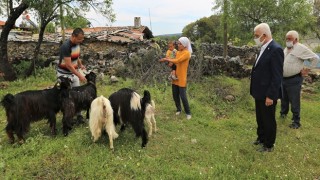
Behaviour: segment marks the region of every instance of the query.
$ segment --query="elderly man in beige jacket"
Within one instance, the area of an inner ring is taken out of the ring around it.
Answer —
[[[314,53],[307,47],[299,42],[299,35],[297,31],[289,31],[286,35],[286,47],[284,50],[285,60],[284,58],[283,77],[283,96],[281,100],[281,109],[280,114],[282,118],[286,118],[289,110],[289,104],[291,104],[292,120],[292,124],[289,125],[290,128],[297,129],[301,126],[300,119],[300,100],[301,88],[303,80],[303,76],[305,76],[309,73],[310,69],[305,67],[304,61],[311,61],[311,67],[316,67],[319,57]]]

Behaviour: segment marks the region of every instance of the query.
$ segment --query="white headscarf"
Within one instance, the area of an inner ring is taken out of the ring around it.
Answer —
[[[193,53],[190,40],[186,37],[181,37],[180,39],[179,37],[179,42],[185,47],[187,48],[191,55],[192,51]]]

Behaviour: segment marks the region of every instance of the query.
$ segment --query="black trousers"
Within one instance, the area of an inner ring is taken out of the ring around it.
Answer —
[[[257,130],[258,140],[263,143],[265,147],[269,148],[273,147],[276,139],[276,134],[277,126],[275,116],[276,107],[277,101],[274,101],[273,105],[269,106],[265,106],[265,100],[255,100],[256,117],[257,125],[258,125]]]
[[[293,115],[292,118],[293,122],[300,125],[300,108],[301,104],[300,100],[301,94],[301,90],[303,79],[303,77],[301,76],[296,76],[296,77],[288,79],[283,78],[283,97],[281,100],[281,109],[280,113],[283,114],[288,114],[289,108],[289,104],[291,104],[291,111]]]
[[[181,100],[183,104],[185,112],[187,115],[191,115],[190,109],[186,93],[186,87],[180,87],[176,85],[172,84],[172,93],[175,104],[176,105],[177,111],[181,112],[181,106],[180,97],[181,99]]]
[[[174,63],[171,67],[172,70],[176,70],[176,65]]]

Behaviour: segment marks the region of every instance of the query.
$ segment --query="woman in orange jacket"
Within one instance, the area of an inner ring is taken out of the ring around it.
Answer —
[[[176,115],[180,115],[181,113],[181,106],[180,99],[182,101],[186,115],[188,120],[191,119],[191,113],[186,93],[187,79],[187,72],[190,58],[191,58],[192,49],[190,40],[186,37],[180,37],[178,41],[178,50],[176,54],[176,57],[172,59],[167,57],[160,60],[160,62],[162,62],[166,61],[174,63],[177,67],[176,72],[176,74],[179,78],[176,80],[172,80],[172,89],[173,99],[174,99],[177,110]]]

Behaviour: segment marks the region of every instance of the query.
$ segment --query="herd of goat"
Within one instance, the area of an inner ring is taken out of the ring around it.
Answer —
[[[24,143],[24,137],[29,130],[31,122],[37,121],[43,119],[47,119],[53,136],[57,135],[56,124],[56,115],[60,110],[62,113],[62,131],[65,137],[68,135],[74,124],[74,118],[84,110],[86,111],[86,118],[89,119],[89,128],[91,132],[93,141],[96,142],[99,138],[104,130],[105,130],[109,137],[110,148],[113,149],[113,140],[118,137],[115,126],[121,125],[120,131],[123,131],[129,123],[137,136],[142,138],[142,147],[145,147],[148,142],[148,137],[152,136],[152,132],[156,132],[156,122],[154,117],[155,107],[154,101],[152,100],[149,91],[145,90],[143,97],[133,90],[128,88],[121,89],[111,94],[109,98],[102,96],[97,97],[96,76],[93,72],[86,74],[87,84],[77,87],[71,87],[72,82],[70,78],[63,76],[58,77],[57,81],[52,88],[41,90],[29,90],[13,95],[9,93],[4,96],[1,102],[5,109],[7,120],[7,124],[5,129],[10,143],[15,143],[14,133],[16,134],[19,143]],[[146,130],[145,123],[148,127],[148,134]],[[82,118],[76,118],[79,122]]]

